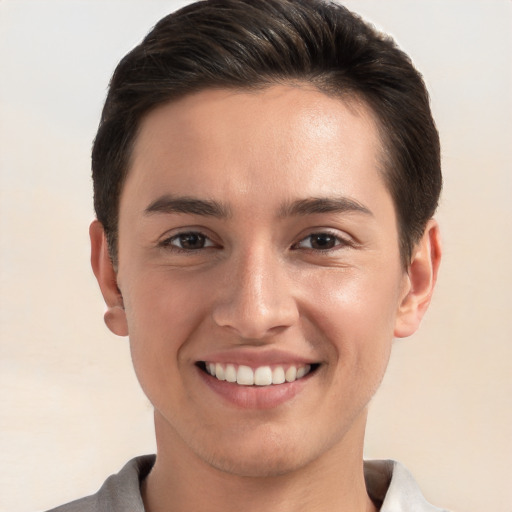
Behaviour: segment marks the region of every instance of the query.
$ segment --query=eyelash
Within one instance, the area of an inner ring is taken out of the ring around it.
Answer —
[[[346,238],[340,236],[328,230],[320,230],[309,234],[291,246],[292,251],[301,249],[318,253],[328,253],[344,247],[353,247],[353,242]],[[162,241],[159,245],[164,248],[170,248],[174,251],[189,254],[213,247],[216,245],[207,235],[199,231],[194,231],[189,231],[181,232]],[[310,246],[312,237],[321,237],[323,236],[334,240],[335,245],[327,248],[301,247],[301,246],[305,241],[310,240]],[[193,236],[202,239],[207,245],[194,249],[181,247],[172,243],[188,236]]]
[[[203,233],[199,231],[192,231],[187,231],[178,233],[162,241],[159,245],[165,248],[171,248],[173,251],[187,253],[189,254],[203,249],[207,249],[216,245],[208,236]],[[203,239],[208,245],[195,249],[189,249],[173,244],[173,242],[177,240],[182,239],[187,236],[195,236]]]
[[[311,233],[292,246],[292,249],[296,250],[301,249],[300,244],[304,243],[307,239],[311,242],[312,237],[327,237],[334,240],[334,246],[326,248],[302,247],[302,249],[318,253],[330,253],[331,251],[335,251],[339,249],[349,247],[353,247],[353,242],[347,238],[338,235],[328,230],[320,230]]]

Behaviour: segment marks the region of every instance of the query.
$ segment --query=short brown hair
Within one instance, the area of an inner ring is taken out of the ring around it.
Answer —
[[[142,118],[157,106],[207,88],[250,89],[294,81],[307,82],[329,95],[348,95],[364,101],[372,110],[377,120],[384,149],[383,155],[386,184],[394,202],[399,228],[401,254],[404,264],[408,265],[414,245],[420,238],[428,221],[436,210],[442,185],[439,138],[431,113],[428,94],[422,78],[407,55],[399,49],[391,38],[377,31],[358,16],[339,4],[320,0],[207,0],[193,3],[161,19],[143,41],[123,58],[113,74],[92,153],[95,211],[106,232],[112,260],[117,261],[117,232],[120,195],[129,166],[131,152]]]

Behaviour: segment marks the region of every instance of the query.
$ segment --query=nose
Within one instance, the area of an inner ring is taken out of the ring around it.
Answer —
[[[213,320],[219,326],[236,332],[238,336],[248,340],[261,340],[277,333],[297,322],[299,315],[297,304],[293,296],[293,284],[286,272],[285,263],[267,250],[253,250],[241,255],[226,266],[225,287],[213,310]]]

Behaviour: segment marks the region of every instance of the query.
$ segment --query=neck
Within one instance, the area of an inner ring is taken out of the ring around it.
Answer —
[[[158,453],[154,468],[143,483],[142,492],[146,512],[183,512],[193,510],[201,510],[211,512],[261,512],[323,512],[327,511],[346,512],[376,512],[377,510],[367,493],[364,478],[362,452],[365,418],[363,418],[362,433],[359,428],[347,433],[339,444],[328,450],[315,460],[304,466],[284,474],[252,477],[242,476],[217,469],[198,457],[174,434],[160,424],[162,419],[156,421]]]

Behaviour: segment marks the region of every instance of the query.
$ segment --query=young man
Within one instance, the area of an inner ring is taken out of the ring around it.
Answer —
[[[116,335],[129,336],[133,362],[140,383],[154,407],[158,456],[137,458],[108,480],[96,495],[59,507],[58,511],[292,511],[438,511],[424,500],[407,470],[394,461],[363,462],[362,453],[368,403],[378,387],[388,362],[393,337],[409,336],[416,330],[430,301],[440,259],[439,231],[433,217],[441,188],[439,144],[422,78],[395,44],[341,6],[317,0],[214,0],[193,4],[161,20],[143,42],[122,60],[113,76],[93,151],[96,221],[91,225],[92,265],[107,305],[105,322]]]

